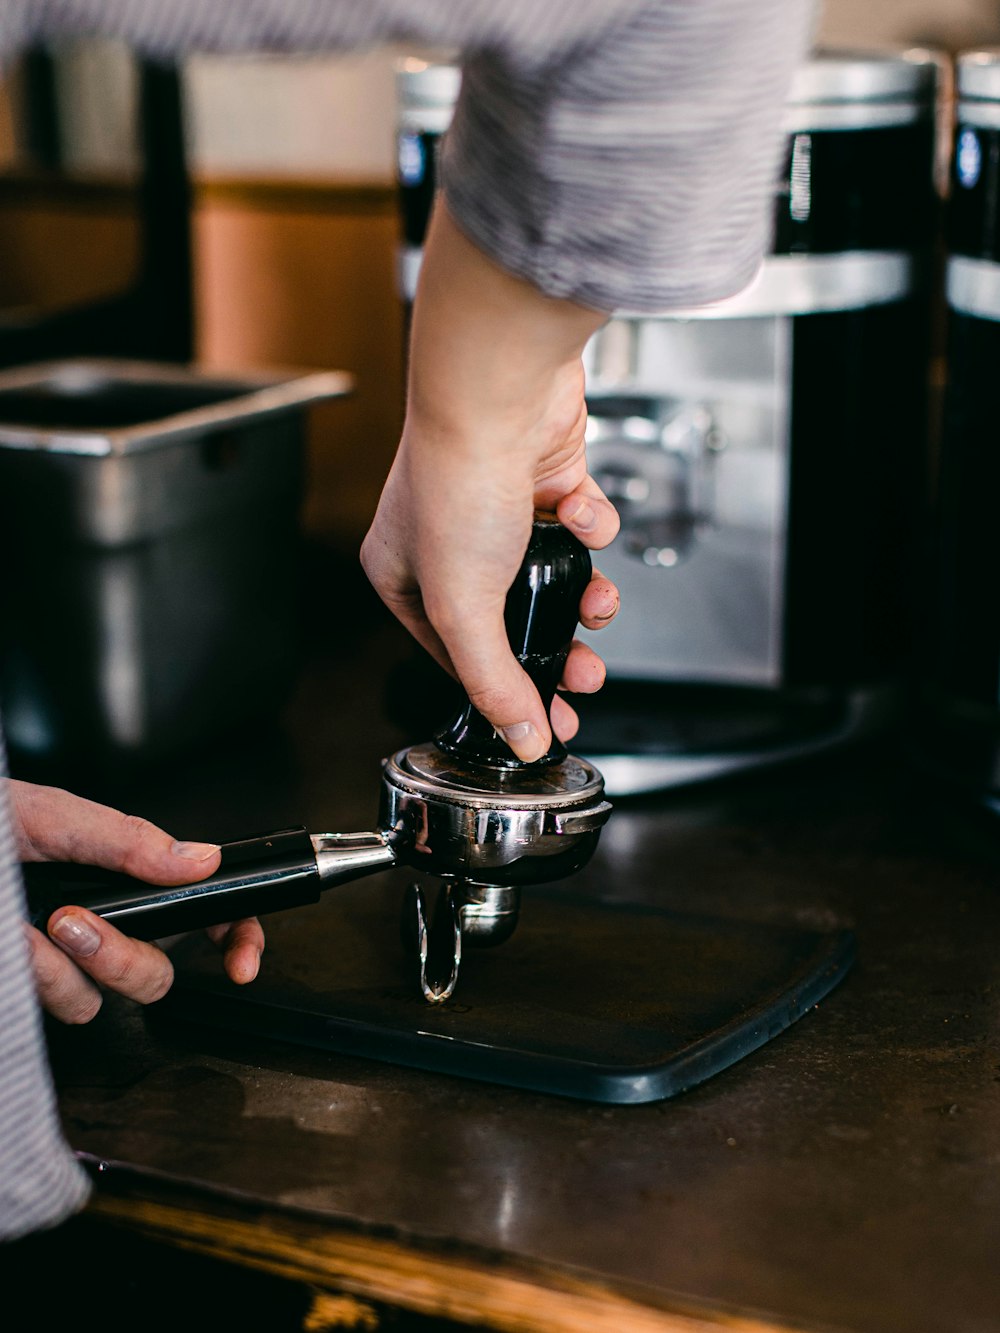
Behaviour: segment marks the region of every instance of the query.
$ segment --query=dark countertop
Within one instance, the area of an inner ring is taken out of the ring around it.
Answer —
[[[183,1195],[187,1207],[227,1217],[234,1227],[285,1218],[303,1250],[327,1236],[380,1238],[421,1258],[530,1274],[539,1285],[592,1284],[671,1320],[648,1327],[682,1328],[684,1311],[735,1325],[876,1333],[995,1333],[1000,1327],[997,1221],[1000,1216],[1000,834],[923,782],[894,739],[843,755],[711,786],[618,801],[592,863],[573,880],[572,891],[757,922],[855,930],[858,958],[842,984],[797,1023],[729,1069],[675,1098],[638,1106],[600,1105],[242,1035],[174,1025],[112,999],[88,1028],[51,1030],[50,1041],[68,1137],[98,1172],[98,1199],[142,1207]],[[279,723],[183,766],[131,784],[128,806],[183,837],[225,839],[295,823],[317,831],[373,828],[381,757],[410,740],[385,715],[385,676],[410,650],[396,628],[369,613],[352,633],[327,631]],[[565,1327],[635,1328],[618,1311]],[[401,1283],[398,1299],[414,1308],[445,1310]],[[126,798],[95,783],[88,794],[121,802]]]

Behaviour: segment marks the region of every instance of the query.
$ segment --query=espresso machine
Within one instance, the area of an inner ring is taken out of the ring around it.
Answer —
[[[598,1102],[644,1102],[672,1096],[728,1067],[802,1017],[841,980],[854,958],[851,932],[684,916],[598,893],[559,888],[588,867],[612,810],[599,769],[554,740],[545,756],[528,765],[518,759],[467,699],[431,739],[405,747],[382,761],[376,824],[365,832],[312,834],[299,826],[225,843],[218,872],[194,884],[164,888],[98,869],[50,864],[25,866],[31,921],[41,929],[63,903],[87,907],[134,937],[169,941],[176,981],[156,1011],[174,1024],[223,1030]],[[549,705],[575,630],[580,596],[591,575],[590,554],[552,515],[540,514],[506,604],[507,638]],[[267,963],[251,986],[236,986],[223,974],[215,948],[198,928],[267,914]]]
[[[926,52],[887,54],[819,53],[798,71],[786,106],[784,167],[776,189],[772,247],[750,289],[715,306],[658,317],[619,315],[591,340],[587,360],[590,469],[622,514],[621,536],[599,561],[622,592],[622,610],[595,645],[608,665],[605,697],[582,704],[579,746],[600,761],[613,795],[667,787],[842,747],[889,725],[902,709],[913,646],[923,479],[926,466],[931,266],[938,214],[934,182],[938,59]]]
[[[621,533],[598,561],[622,594],[621,610],[593,643],[607,665],[607,682],[598,695],[578,700],[580,752],[599,763],[612,797],[664,789],[833,749],[880,731],[898,718],[909,682],[926,469],[931,277],[939,210],[935,176],[940,57],[912,49],[888,53],[819,51],[798,70],[784,112],[785,151],[774,199],[773,244],[754,283],[739,296],[705,307],[659,315],[616,314],[586,348],[589,469],[622,515]],[[409,61],[399,73],[400,295],[411,301],[433,188],[435,152],[458,84],[448,67]]]

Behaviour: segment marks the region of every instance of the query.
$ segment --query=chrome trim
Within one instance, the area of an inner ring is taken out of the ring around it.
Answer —
[[[404,108],[399,112],[397,128],[400,132],[419,134],[424,133],[443,135],[449,127],[453,116],[454,107],[450,105],[444,107],[425,106],[421,107],[409,106]]]
[[[873,101],[868,103],[820,103],[808,105],[787,105],[783,113],[780,127],[787,132],[794,133],[816,131],[890,128],[913,124],[923,120],[931,121],[934,104],[914,101],[884,102]]]
[[[455,64],[426,61],[416,57],[406,57],[397,64],[395,73],[398,104],[398,128],[418,132],[443,133],[448,129],[461,86],[462,76],[461,66]]]
[[[955,256],[948,260],[946,271],[946,296],[948,306],[957,313],[1000,322],[1000,262]]]
[[[916,289],[918,264],[913,255],[894,251],[852,251],[830,255],[768,256],[750,285],[737,295],[705,306],[681,308],[656,314],[622,312],[616,318],[643,320],[698,320],[805,314],[860,309],[904,299]]]
[[[963,100],[958,102],[956,113],[956,133],[967,127],[989,129],[1000,128],[1000,101],[976,101]]]
[[[410,246],[405,246],[398,249],[396,262],[397,272],[397,289],[402,299],[408,303],[412,303],[415,298],[422,259],[422,247]]]
[[[592,831],[603,826],[612,810],[612,803],[600,800],[597,804],[580,809],[554,812],[548,816],[546,831],[565,836],[572,836],[580,833]]]
[[[331,833],[310,835],[316,858],[318,876],[327,884],[345,882],[379,870],[392,868],[397,862],[396,855],[385,833],[379,830],[369,832],[349,833]]]
[[[961,98],[967,97],[1000,100],[1000,47],[986,47],[960,53],[955,59],[955,88],[957,96]]]
[[[0,372],[0,390],[39,387],[56,382],[84,391],[88,385],[107,380],[123,383],[152,383],[189,386],[217,384],[232,388],[232,393],[218,403],[126,427],[107,430],[46,428],[4,424],[0,416],[0,447],[99,457],[131,455],[220,426],[227,428],[324,399],[346,395],[353,389],[354,377],[347,372],[239,372],[228,375],[225,371],[114,359],[74,359],[37,363]]]
[[[892,50],[837,50],[819,51],[796,70],[787,102],[792,105],[832,102],[862,102],[933,97],[944,60],[943,54],[926,48],[900,48]]]

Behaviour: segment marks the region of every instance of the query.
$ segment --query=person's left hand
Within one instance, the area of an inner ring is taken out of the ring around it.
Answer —
[[[218,869],[221,853],[217,845],[179,841],[146,820],[85,799],[64,790],[8,779],[7,784],[16,852],[22,862],[71,862],[123,872],[152,884],[177,885],[201,880]],[[101,1008],[103,989],[111,990],[145,1005],[161,999],[173,983],[173,967],[166,953],[154,944],[130,938],[102,918],[80,906],[66,905],[57,909],[48,920],[47,934],[27,926],[38,995],[44,1010],[67,1025],[89,1022]],[[263,929],[254,917],[211,928],[206,932],[223,953],[226,973],[237,985],[252,981],[257,974],[264,945]]]

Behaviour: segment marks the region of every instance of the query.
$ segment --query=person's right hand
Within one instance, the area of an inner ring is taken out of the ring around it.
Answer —
[[[386,604],[436,660],[462,683],[471,701],[525,762],[541,757],[550,743],[550,720],[540,695],[510,649],[504,623],[504,603],[528,544],[535,510],[549,510],[592,551],[608,546],[619,530],[619,515],[586,469],[583,348],[607,316],[551,297],[499,268],[460,233],[444,205],[439,203],[429,231],[413,315],[406,421],[400,445],[361,554],[365,572]],[[561,686],[571,692],[592,693],[604,683],[605,665],[591,648],[578,641],[572,644]],[[616,586],[596,571],[580,605],[579,622],[592,631],[609,623],[619,607]],[[579,721],[569,702],[557,694],[551,709],[551,726],[564,742],[575,733]]]
[[[218,845],[178,841],[151,823],[56,788],[6,778],[16,851],[21,862],[71,862],[120,871],[152,884],[177,885],[201,880],[218,869],[221,854]],[[163,998],[173,982],[173,966],[165,952],[154,944],[130,938],[101,917],[81,907],[68,904],[57,909],[48,920],[46,933],[26,924],[38,996],[45,1011],[66,1024],[88,1023],[100,1010],[104,990],[111,990],[144,1005]],[[223,954],[226,973],[237,985],[252,981],[258,972],[265,934],[255,917],[228,924],[212,927],[206,932]]]

